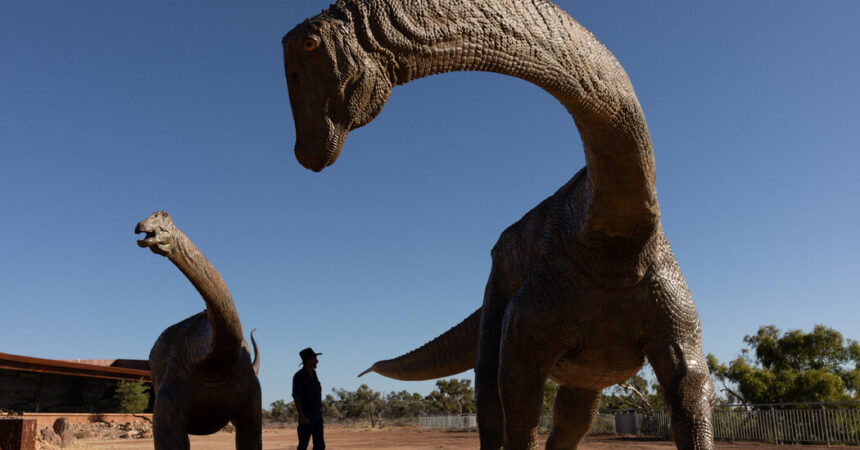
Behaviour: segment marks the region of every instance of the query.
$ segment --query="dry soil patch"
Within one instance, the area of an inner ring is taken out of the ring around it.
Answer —
[[[334,450],[345,449],[376,449],[380,450],[407,449],[427,450],[434,449],[479,449],[478,434],[473,431],[446,431],[421,429],[416,427],[389,427],[381,430],[357,427],[337,427],[331,426],[326,428],[326,447]],[[581,447],[586,450],[635,449],[674,449],[673,443],[665,441],[613,436],[589,436]],[[78,441],[75,448],[88,449],[147,450],[153,449],[153,443],[151,439],[90,441],[86,440]],[[263,436],[263,449],[268,450],[279,450],[294,449],[297,444],[295,429],[266,429]],[[234,449],[233,434],[225,432],[221,432],[208,436],[191,436],[191,448],[199,450],[230,450]],[[717,443],[716,448],[723,449],[787,450],[799,448],[804,446],[782,446],[753,443]]]

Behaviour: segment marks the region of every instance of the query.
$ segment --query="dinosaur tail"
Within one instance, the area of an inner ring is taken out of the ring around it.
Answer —
[[[376,362],[368,369],[361,373],[359,377],[369,372],[375,372],[386,377],[408,381],[426,380],[454,375],[473,368],[476,360],[479,329],[482,309],[479,308],[460,323],[436,338],[417,349],[396,358]]]
[[[256,330],[256,328],[250,332],[250,338],[254,352],[254,358],[252,364],[255,374],[259,375],[259,370],[260,364],[258,348],[257,344],[254,338],[254,333]]]

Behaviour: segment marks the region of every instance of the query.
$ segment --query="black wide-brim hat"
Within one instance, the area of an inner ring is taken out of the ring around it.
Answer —
[[[308,361],[307,360],[319,355],[322,355],[322,353],[316,353],[312,348],[308,347],[300,351],[299,354],[301,358],[302,362]]]

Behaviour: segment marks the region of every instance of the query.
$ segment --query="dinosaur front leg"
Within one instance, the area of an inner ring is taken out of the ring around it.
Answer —
[[[601,391],[568,387],[561,385],[556,396],[553,408],[553,420],[551,433],[545,445],[547,450],[576,449],[579,443],[590,430],[591,426],[598,414],[601,397]]]
[[[645,352],[664,391],[665,398],[672,411],[671,423],[674,441],[679,449],[713,449],[712,409],[715,397],[705,358],[701,346],[701,327],[689,290],[674,260],[657,274],[650,283],[653,301],[648,303],[656,306],[647,317],[651,318],[646,324],[646,333]]]
[[[262,425],[260,414],[258,417],[234,423],[236,429],[235,444],[237,450],[262,450],[262,433],[261,429]]]
[[[646,352],[649,360],[664,391],[665,399],[671,410],[671,425],[674,439],[678,449],[713,449],[713,431],[711,414],[713,406],[714,393],[704,356],[700,348],[685,346],[674,343]]]
[[[232,421],[236,429],[235,446],[237,450],[262,450],[262,409],[260,395],[261,394],[257,393],[253,402],[242,412],[243,416]]]
[[[167,390],[162,387],[158,389],[154,402],[153,429],[154,446],[155,450],[186,450],[190,449],[190,443],[188,435],[187,425],[184,412]]]
[[[566,327],[569,323],[569,290],[562,287],[567,276],[543,263],[535,269],[508,306],[503,323],[498,377],[503,408],[505,429],[504,450],[520,450],[536,448],[537,428],[541,411],[543,386],[551,369],[568,348],[566,340]]]
[[[479,336],[477,361],[475,367],[476,400],[477,418],[482,450],[496,450],[501,448],[504,435],[504,426],[501,402],[499,396],[498,378],[499,368],[499,353],[502,323],[506,308],[511,296],[504,289],[501,282],[501,272],[494,263],[485,291]]]

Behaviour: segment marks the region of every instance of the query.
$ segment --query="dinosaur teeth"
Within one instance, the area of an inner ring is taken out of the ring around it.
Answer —
[[[144,239],[137,240],[137,244],[141,247],[147,247],[152,245],[156,243],[155,240],[155,235],[157,235],[153,232],[146,232],[145,231],[146,235]]]

